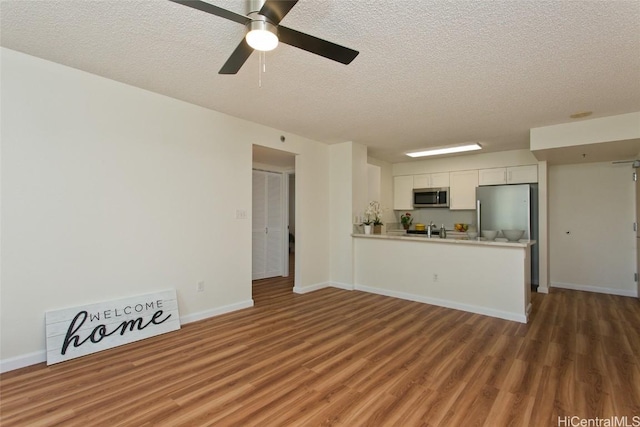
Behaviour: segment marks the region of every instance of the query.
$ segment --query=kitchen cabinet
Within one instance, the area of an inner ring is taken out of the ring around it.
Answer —
[[[537,165],[527,165],[523,166],[511,167],[507,168],[507,183],[511,184],[532,183],[538,183],[538,169]]]
[[[394,201],[393,206],[393,210],[409,210],[413,209],[413,203],[412,198],[413,192],[414,178],[411,174],[406,176],[398,176],[394,177],[394,193],[393,197]]]
[[[432,188],[449,187],[450,180],[449,173],[445,172],[446,173],[442,173],[422,174],[413,176],[413,188]]]
[[[523,166],[500,168],[483,169],[479,170],[479,186],[489,185],[516,184],[527,183],[534,183],[538,182],[537,165],[527,165]]]
[[[474,210],[476,207],[476,188],[478,185],[478,170],[469,170],[467,171],[458,171],[450,173],[450,190],[449,194],[450,200],[450,210]]]

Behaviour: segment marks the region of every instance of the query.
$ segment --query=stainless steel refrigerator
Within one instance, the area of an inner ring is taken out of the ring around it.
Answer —
[[[476,215],[479,237],[482,230],[493,230],[514,229],[525,230],[522,239],[538,240],[538,191],[537,184],[520,184],[515,185],[481,186],[476,189],[477,209]],[[538,244],[531,247],[531,283],[537,287],[539,281],[539,267]],[[497,238],[505,238],[500,231]]]

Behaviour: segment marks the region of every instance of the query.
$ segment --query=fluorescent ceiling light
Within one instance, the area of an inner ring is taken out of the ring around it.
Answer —
[[[449,154],[470,151],[479,150],[482,148],[479,144],[475,143],[473,144],[457,146],[428,150],[417,152],[406,153],[407,156],[414,157],[435,156],[433,155]]]

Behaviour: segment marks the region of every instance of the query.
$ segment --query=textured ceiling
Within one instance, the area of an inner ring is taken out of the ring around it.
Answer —
[[[244,26],[168,1],[4,0],[0,2],[0,42],[2,46],[326,143],[353,141],[367,145],[372,156],[392,162],[407,161],[404,151],[480,140],[488,151],[529,148],[529,128],[569,122],[569,114],[585,110],[594,111],[592,118],[640,111],[640,1],[535,1],[301,0],[282,21],[283,25],[360,51],[360,56],[346,66],[283,44],[266,55],[267,72],[262,76],[262,87],[258,87],[258,53],[254,53],[236,76],[216,74],[244,35]],[[244,1],[207,0],[237,13],[244,13]]]

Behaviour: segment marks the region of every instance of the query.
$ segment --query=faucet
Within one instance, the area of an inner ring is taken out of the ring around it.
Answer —
[[[426,228],[427,228],[427,237],[430,238],[432,237],[432,230],[437,227],[436,226],[433,222],[434,221],[430,221]]]

